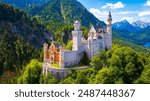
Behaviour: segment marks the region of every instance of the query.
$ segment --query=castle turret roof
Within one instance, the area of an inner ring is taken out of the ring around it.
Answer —
[[[76,20],[75,23],[80,23],[80,21]]]
[[[106,20],[110,21],[108,20],[112,20],[111,12],[109,10],[108,19]]]

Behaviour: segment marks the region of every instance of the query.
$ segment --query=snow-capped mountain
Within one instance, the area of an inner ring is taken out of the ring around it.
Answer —
[[[122,30],[133,31],[139,31],[141,29],[136,27],[135,27],[126,20],[122,20],[122,21],[114,23],[113,26],[114,29]]]
[[[137,21],[132,23],[132,24],[134,27],[138,27],[143,29],[144,28],[150,27],[150,23],[146,22],[144,22],[139,20]]]
[[[139,20],[135,22],[134,21],[131,25],[127,20],[122,20],[124,21],[117,22],[113,24],[113,28],[119,30],[126,30],[131,32],[135,32],[146,29],[150,29],[150,23],[141,21]]]

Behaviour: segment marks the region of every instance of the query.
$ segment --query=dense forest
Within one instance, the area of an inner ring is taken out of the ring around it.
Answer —
[[[84,7],[81,3],[76,0],[50,0],[45,4],[40,6],[32,7],[27,10],[30,15],[39,17],[47,26],[49,30],[55,31],[65,25],[71,25],[73,24],[75,20],[79,20],[83,26],[88,27],[92,24],[93,25],[96,27],[105,26],[105,24],[104,22],[99,20]]]
[[[9,5],[3,4],[5,3],[0,3],[0,26],[0,82],[2,82],[16,75],[23,69],[23,65],[25,65],[33,58],[39,58],[41,53],[42,45],[44,41],[48,40],[49,36],[51,36],[51,34],[48,30],[47,31],[45,26],[38,22],[36,18],[32,18],[28,17],[26,13]]]
[[[16,7],[23,8],[34,6],[39,5],[45,4],[48,0],[21,0],[21,3],[20,0],[0,0],[2,2],[4,2],[8,4],[11,4]]]

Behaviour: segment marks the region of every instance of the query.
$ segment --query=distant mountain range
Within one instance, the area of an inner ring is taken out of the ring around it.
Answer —
[[[150,23],[141,21],[137,21],[130,24],[127,20],[122,20],[124,21],[117,22],[113,24],[113,29],[114,33],[119,34],[119,35],[127,40],[131,41],[137,44],[141,44],[142,45],[148,42],[150,42]]]
[[[137,21],[132,23],[133,26],[139,28],[143,29],[146,28],[150,27],[150,22],[148,23],[149,22],[144,22],[139,20]]]
[[[130,24],[127,20],[122,20],[124,21],[117,22],[113,24],[113,28],[119,30],[125,30],[133,32],[137,32],[143,30],[144,29],[148,29],[150,27],[150,23],[141,21],[139,20]]]

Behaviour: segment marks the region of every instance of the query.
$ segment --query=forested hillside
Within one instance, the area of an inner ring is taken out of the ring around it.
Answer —
[[[39,5],[45,4],[47,1],[48,0],[0,0],[2,2],[6,2],[4,3],[10,4],[16,7],[23,8],[34,6]]]
[[[10,75],[10,79],[12,75],[12,71],[14,75],[15,74],[18,73],[22,70],[22,66],[26,64],[33,58],[40,58],[40,53],[41,53],[39,49],[41,49],[44,41],[48,40],[49,36],[51,36],[51,32],[47,31],[45,26],[41,24],[34,18],[29,18],[24,12],[14,8],[11,6],[1,3],[0,4],[0,73],[1,77],[0,78],[0,82],[5,81],[6,78],[7,80],[7,75]]]
[[[29,11],[29,14],[40,17],[48,26],[49,29],[52,30],[56,30],[62,26],[63,25],[72,25],[76,20],[80,20],[83,26],[88,27],[92,24],[93,25],[99,27],[105,26],[105,23],[102,21],[100,21],[84,7],[81,3],[76,0],[49,0],[47,3],[47,4],[31,8]]]
[[[18,35],[22,36],[23,40],[26,42],[32,43],[34,45],[38,47],[41,47],[43,43],[48,37],[52,35],[47,29],[46,31],[46,27],[42,24],[35,18],[30,18],[22,11],[21,11],[18,9],[13,8],[12,6],[1,3],[0,4],[0,23],[1,29],[4,29]]]

